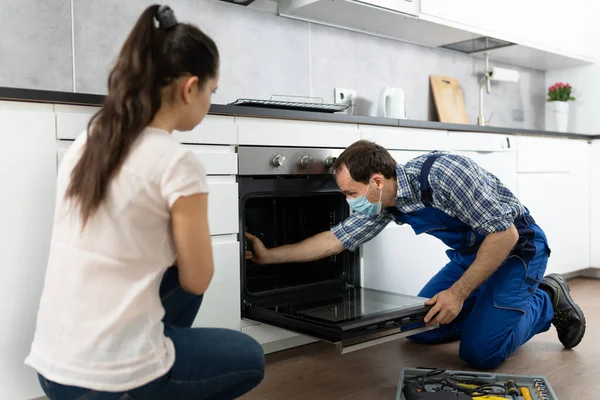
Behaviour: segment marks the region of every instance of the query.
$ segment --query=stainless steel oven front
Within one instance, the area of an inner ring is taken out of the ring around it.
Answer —
[[[424,327],[423,318],[429,309],[424,303],[425,299],[413,296],[384,292],[361,287],[360,251],[342,253],[313,262],[259,265],[245,259],[246,244],[243,232],[248,232],[260,238],[267,248],[296,243],[324,231],[341,222],[351,214],[344,196],[336,184],[330,169],[342,149],[262,147],[239,146],[239,174],[241,282],[242,317],[275,326],[336,344],[340,352],[344,353],[430,329]]]

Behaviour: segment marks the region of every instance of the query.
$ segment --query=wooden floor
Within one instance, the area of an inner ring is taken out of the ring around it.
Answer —
[[[267,367],[265,379],[261,385],[242,399],[246,400],[261,399],[294,400],[299,399],[322,400],[357,400],[394,399],[397,387],[397,379],[401,368],[418,366],[465,370],[470,370],[458,357],[458,342],[436,346],[418,345],[403,339],[345,355],[338,355],[330,345],[322,343],[313,344],[267,356]],[[554,326],[547,332],[536,336],[495,371],[503,373],[546,376],[560,400],[585,400],[600,399],[600,280],[578,279],[569,281],[573,298],[584,311],[587,321],[587,331],[582,343],[573,350],[565,350],[558,340]]]

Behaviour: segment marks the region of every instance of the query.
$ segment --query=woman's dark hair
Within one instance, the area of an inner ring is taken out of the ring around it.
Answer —
[[[336,172],[340,170],[344,164],[347,168],[352,179],[357,182],[368,184],[373,174],[381,173],[387,180],[396,176],[396,162],[389,152],[383,147],[372,142],[364,140],[361,140],[354,143],[343,151],[336,160],[332,168]]]
[[[71,180],[65,196],[75,200],[80,207],[84,226],[88,219],[97,209],[106,196],[109,182],[119,171],[139,135],[153,119],[161,106],[161,90],[180,76],[198,76],[199,85],[204,86],[207,80],[216,76],[219,66],[219,53],[214,41],[193,25],[178,23],[171,9],[167,6],[152,5],[142,13],[125,42],[108,79],[108,94],[102,107],[90,120],[87,131],[87,140],[80,159],[71,174]]]

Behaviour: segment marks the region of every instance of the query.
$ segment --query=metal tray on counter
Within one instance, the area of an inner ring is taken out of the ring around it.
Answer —
[[[296,101],[274,100],[272,96],[270,100],[252,99],[239,99],[229,105],[234,106],[238,106],[286,110],[310,112],[332,113],[344,111],[348,108],[348,104],[331,104],[323,103],[323,98],[319,104],[319,102],[309,101]],[[300,99],[304,97],[292,96],[280,96],[289,98]],[[314,98],[304,98],[307,99],[316,99]]]

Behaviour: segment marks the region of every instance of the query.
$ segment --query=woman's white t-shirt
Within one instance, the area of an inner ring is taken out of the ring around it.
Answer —
[[[82,222],[79,209],[64,197],[72,170],[79,159],[87,135],[82,133],[65,155],[58,172],[55,220],[44,286],[38,313],[36,330],[30,353],[25,362],[49,380],[62,384],[102,391],[126,391],[143,385],[167,373],[174,363],[175,354],[173,342],[163,334],[164,311],[159,296],[159,286],[166,269],[174,263],[176,254],[170,226],[170,209],[178,197],[207,192],[206,175],[201,162],[166,131],[154,128],[146,128],[124,163],[120,171],[110,183],[107,197],[82,231]]]

